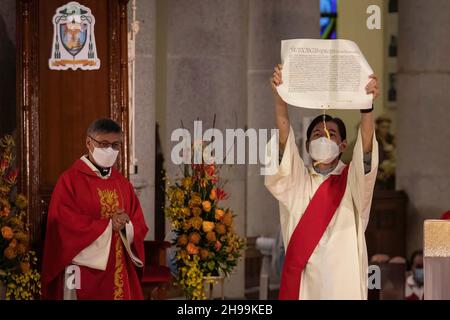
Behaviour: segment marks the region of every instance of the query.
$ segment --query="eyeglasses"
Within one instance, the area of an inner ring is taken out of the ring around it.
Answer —
[[[88,137],[93,140],[93,141],[97,143],[100,148],[105,149],[110,147],[115,150],[117,151],[120,150],[121,144],[121,142],[116,142],[112,143],[103,141],[102,142],[98,141],[90,136]]]

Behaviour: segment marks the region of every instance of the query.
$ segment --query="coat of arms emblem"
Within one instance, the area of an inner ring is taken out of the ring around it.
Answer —
[[[58,8],[53,18],[53,22],[54,30],[52,52],[49,62],[50,69],[55,70],[66,70],[70,68],[74,70],[79,68],[83,70],[95,70],[100,68],[100,61],[97,54],[94,31],[95,19],[89,8],[81,5],[77,2],[71,2]]]

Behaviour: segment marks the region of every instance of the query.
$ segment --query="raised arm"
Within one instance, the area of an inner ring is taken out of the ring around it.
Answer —
[[[290,127],[287,105],[281,98],[278,93],[276,87],[283,83],[282,78],[282,65],[278,64],[274,69],[274,71],[270,80],[272,89],[274,94],[275,110],[276,124],[279,131],[279,137],[280,149],[284,150],[289,135]]]
[[[361,134],[363,149],[364,154],[370,153],[372,150],[372,145],[374,130],[375,130],[373,112],[361,112]],[[373,101],[379,96],[379,91],[378,87],[377,78],[375,75],[370,75],[370,81],[366,87],[366,94],[373,94]]]

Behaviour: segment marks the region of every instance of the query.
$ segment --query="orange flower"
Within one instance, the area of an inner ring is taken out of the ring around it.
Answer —
[[[202,206],[204,211],[206,212],[210,212],[211,208],[211,202],[206,200],[202,202]]]
[[[17,246],[16,251],[17,249],[17,253],[21,255],[25,253],[27,249],[27,246],[25,244],[21,243],[20,242]]]
[[[210,194],[209,198],[213,201],[215,200],[217,196],[216,189],[212,189],[210,193]]]
[[[214,222],[207,221],[203,221],[202,228],[203,226],[203,231],[207,233],[212,231],[213,230],[215,226]]]
[[[222,222],[227,226],[231,226],[233,221],[233,217],[231,213],[229,212],[227,212],[223,217]]]
[[[216,234],[213,232],[208,232],[206,236],[207,240],[211,242],[215,242],[216,240]]]
[[[10,213],[10,208],[7,206],[5,206],[1,212],[0,210],[0,217],[8,217]]]
[[[188,243],[187,247],[186,248],[186,249],[189,255],[190,254],[198,254],[199,252],[199,250],[197,246],[196,246],[192,243]]]
[[[5,217],[9,216],[11,207],[9,203],[6,199],[0,199],[0,217]]]
[[[9,242],[9,247],[14,248],[16,248],[17,244],[17,240],[16,239],[12,239],[10,243]]]
[[[21,262],[20,264],[20,268],[22,272],[23,273],[25,274],[29,272],[30,268],[30,263],[28,262]]]
[[[209,251],[206,249],[201,249],[200,252],[200,256],[202,260],[206,260],[207,259],[209,255]]]
[[[215,209],[215,219],[217,220],[221,220],[223,217],[225,213],[222,209]]]
[[[192,232],[189,236],[189,241],[196,245],[200,242],[201,238],[200,234],[196,232]]]
[[[14,248],[8,247],[4,250],[4,255],[7,259],[11,260],[15,258],[16,258],[17,254],[16,250]]]
[[[177,244],[180,246],[186,246],[188,242],[188,238],[187,236],[183,234],[184,235],[180,235],[177,240]]]
[[[217,234],[222,235],[226,233],[226,229],[225,225],[221,223],[217,223],[215,227],[215,229],[217,233]]]
[[[8,240],[12,239],[14,235],[12,229],[10,227],[6,226],[5,226],[1,228],[1,233],[4,239]]]
[[[191,221],[189,219],[187,222],[186,220],[183,224],[183,230],[187,231],[188,230],[192,227]]]

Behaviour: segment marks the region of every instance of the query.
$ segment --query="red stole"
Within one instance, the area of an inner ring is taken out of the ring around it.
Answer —
[[[341,202],[346,189],[348,170],[348,166],[346,166],[340,175],[332,175],[320,185],[307,207],[302,217],[296,227],[290,239],[286,252],[282,274],[279,295],[280,300],[299,300],[301,275],[309,259],[323,235]]]

